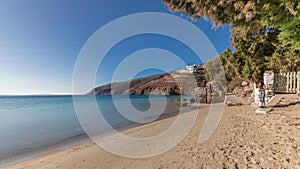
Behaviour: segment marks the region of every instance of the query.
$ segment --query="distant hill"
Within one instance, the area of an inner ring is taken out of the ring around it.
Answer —
[[[205,76],[204,69],[203,65],[197,65],[193,66],[188,66],[184,68],[174,71],[168,73],[150,76],[149,77],[139,78],[123,82],[116,82],[98,87],[88,92],[88,94],[105,95],[123,95],[127,94],[132,95],[180,95],[180,94],[189,95],[194,94],[195,87],[201,86],[201,84],[205,85]],[[177,84],[181,84],[183,86],[182,88]]]

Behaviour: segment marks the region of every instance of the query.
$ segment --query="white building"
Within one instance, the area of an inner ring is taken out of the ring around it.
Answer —
[[[191,65],[193,66],[187,66],[183,68],[176,71],[178,73],[193,73],[194,69],[196,65]]]

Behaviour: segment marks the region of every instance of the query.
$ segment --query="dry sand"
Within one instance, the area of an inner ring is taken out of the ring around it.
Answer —
[[[202,144],[198,143],[199,135],[208,111],[208,106],[201,106],[200,113],[193,128],[184,140],[171,150],[161,155],[149,158],[139,159],[133,159],[117,156],[105,151],[92,142],[85,143],[68,149],[58,151],[40,156],[5,168],[6,169],[35,169],[39,168],[48,169],[52,168],[73,169],[84,169],[109,168],[113,169],[126,168],[154,168],[158,169],[163,168],[214,168],[296,168],[300,168],[300,104],[288,104],[295,102],[300,101],[300,97],[295,95],[285,97],[279,101],[280,107],[276,107],[267,115],[255,115],[256,109],[248,105],[232,107],[226,107],[223,116],[217,129],[207,142]],[[124,131],[125,134],[138,137],[145,137],[154,135],[168,128],[174,121],[176,117],[171,117],[146,125],[137,127]]]

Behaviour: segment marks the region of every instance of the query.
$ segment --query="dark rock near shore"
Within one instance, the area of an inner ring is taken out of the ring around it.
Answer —
[[[224,102],[225,98],[225,87],[220,83],[216,81],[210,81],[212,82],[208,82],[206,86],[207,90],[207,103],[219,103]]]

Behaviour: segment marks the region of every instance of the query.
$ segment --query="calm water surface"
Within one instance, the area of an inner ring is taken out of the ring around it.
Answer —
[[[8,164],[29,158],[38,152],[47,152],[47,147],[49,147],[48,152],[51,146],[63,141],[85,135],[85,133],[80,124],[75,111],[74,108],[72,96],[7,96],[9,97],[0,96],[0,167]],[[96,100],[103,115],[110,125],[116,128],[122,126],[126,126],[134,124],[132,121],[128,120],[118,113],[117,109],[114,106],[111,96],[97,96]],[[149,109],[150,105],[148,96],[132,96],[130,99],[135,108],[142,111]],[[175,104],[170,104],[164,113],[173,113],[178,109]],[[167,96],[168,102],[173,103],[174,99],[179,99],[181,96]],[[120,96],[114,101],[118,101],[122,102],[125,98],[124,96]],[[164,97],[156,96],[156,102]],[[108,130],[104,127],[100,133]],[[79,96],[88,98],[93,96]]]

